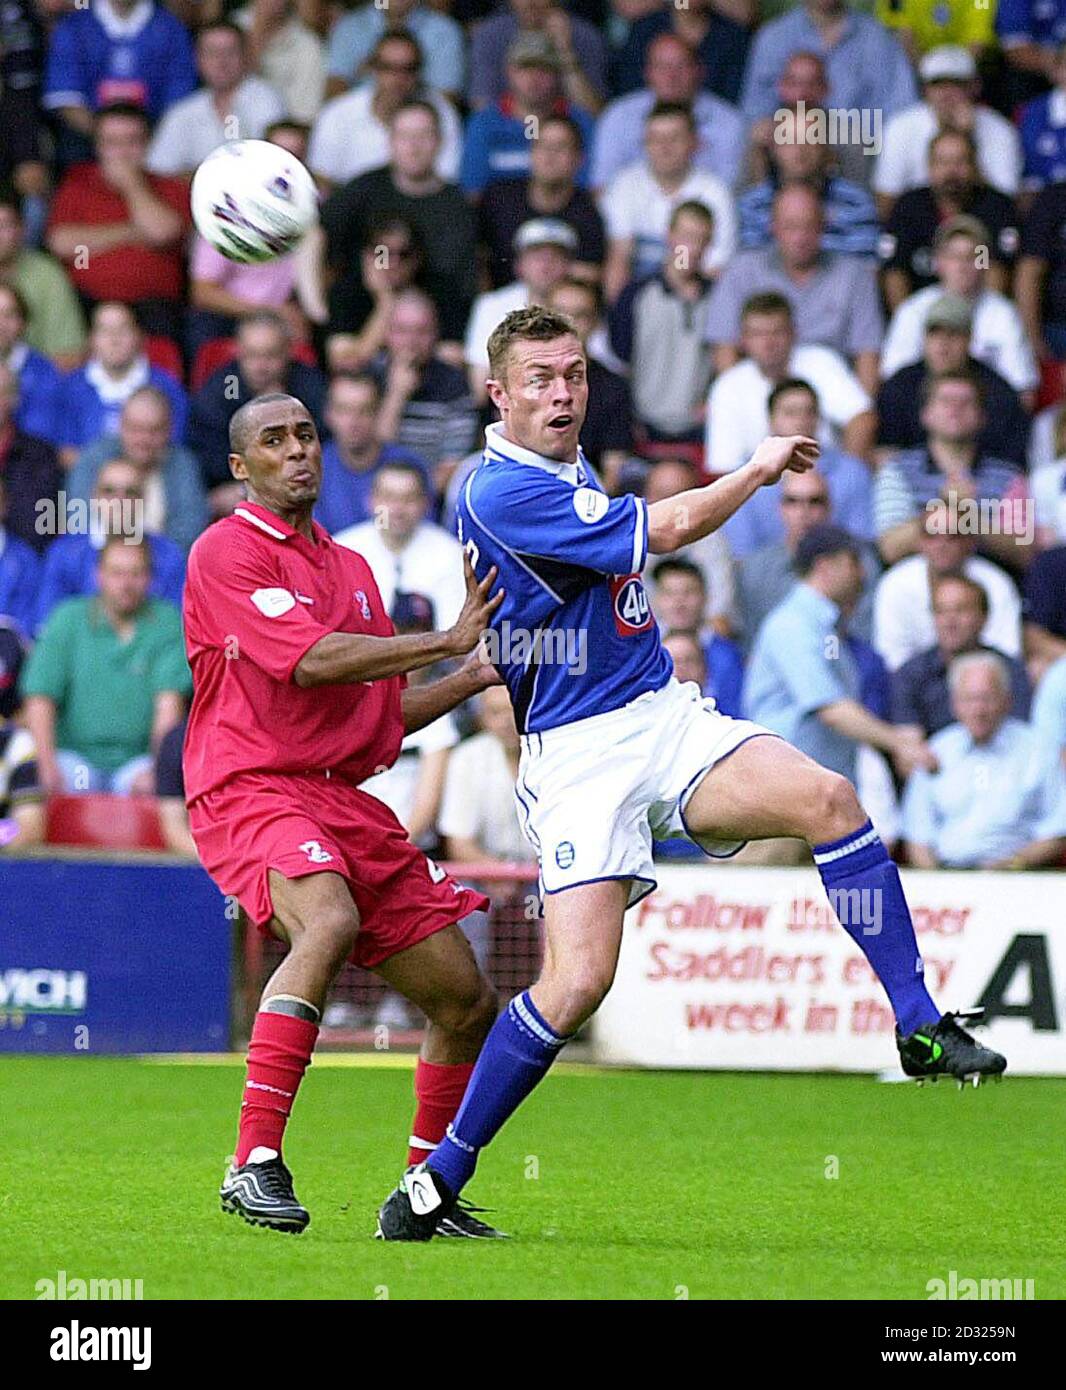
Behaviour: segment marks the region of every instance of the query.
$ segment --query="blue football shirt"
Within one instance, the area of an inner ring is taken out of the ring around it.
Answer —
[[[506,596],[493,618],[488,640],[491,658],[508,686],[520,732],[535,733],[612,710],[664,686],[672,675],[672,660],[663,647],[640,574],[647,556],[647,504],[633,495],[609,499],[581,453],[574,464],[548,460],[505,439],[499,423],[487,428],[485,455],[462,489],[457,508],[457,531],[480,580],[494,564]]]

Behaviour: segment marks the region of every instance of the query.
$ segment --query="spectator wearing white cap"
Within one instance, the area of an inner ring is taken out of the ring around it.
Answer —
[[[612,304],[630,279],[658,271],[661,263],[673,210],[679,203],[697,201],[707,207],[713,218],[713,237],[703,260],[702,272],[713,275],[729,261],[737,245],[736,211],[730,190],[719,177],[697,166],[698,132],[692,108],[683,104],[657,103],[646,118],[644,138],[645,158],[626,167],[611,180],[604,193],[601,206],[609,239],[604,278],[605,295]]]
[[[884,129],[883,146],[874,174],[873,185],[882,218],[887,218],[893,202],[902,193],[928,184],[928,146],[939,129],[951,128],[971,134],[976,145],[978,170],[989,185],[1013,196],[1019,189],[1022,164],[1021,144],[1016,129],[1009,120],[976,100],[979,84],[974,56],[962,46],[945,45],[927,52],[919,64],[923,99],[890,119]]]
[[[488,339],[495,328],[510,311],[534,304],[543,304],[553,288],[570,274],[578,243],[577,235],[572,227],[559,218],[534,218],[522,224],[515,235],[514,244],[516,279],[510,284],[496,290],[483,293],[475,299],[466,331],[464,355],[472,392],[478,406],[484,405],[487,399],[485,384],[488,376]]]

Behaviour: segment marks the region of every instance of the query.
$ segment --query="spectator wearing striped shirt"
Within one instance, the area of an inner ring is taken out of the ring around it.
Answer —
[[[1029,495],[1025,477],[1012,463],[980,453],[979,442],[985,423],[981,386],[969,371],[962,369],[931,378],[923,385],[921,422],[927,434],[926,447],[898,452],[878,472],[874,492],[874,526],[882,556],[889,564],[918,550],[922,520],[943,499],[946,524],[964,526],[979,537],[982,550],[1011,568],[1020,569],[1032,548],[1032,533],[1026,544],[1024,514]],[[997,530],[983,524],[978,516],[972,528],[968,520],[974,502],[1008,502],[1002,513],[1011,522]]]
[[[396,296],[389,315],[385,348],[372,365],[372,371],[382,385],[383,395],[378,418],[379,442],[397,444],[416,453],[430,465],[435,491],[442,492],[459,461],[473,448],[479,421],[464,372],[435,356],[440,334],[435,302],[422,291],[411,288]]]
[[[776,191],[785,184],[799,182],[811,184],[822,198],[824,219],[820,245],[823,251],[868,256],[876,254],[879,235],[879,226],[873,198],[862,186],[840,176],[831,168],[832,152],[828,145],[808,136],[813,134],[811,125],[816,113],[809,113],[803,123],[796,113],[788,112],[779,117],[768,151],[769,172],[767,177],[744,192],[738,202],[741,250],[769,248],[773,240],[772,226],[773,204]]]

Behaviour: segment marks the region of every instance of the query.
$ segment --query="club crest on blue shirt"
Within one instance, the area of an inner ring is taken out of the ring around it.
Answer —
[[[369,600],[365,592],[361,589],[355,591],[354,596],[354,600],[358,605],[362,616],[364,620],[369,621],[372,615]]]

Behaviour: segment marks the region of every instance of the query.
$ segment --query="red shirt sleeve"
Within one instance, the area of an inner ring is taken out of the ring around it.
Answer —
[[[317,622],[279,576],[269,557],[247,546],[233,545],[233,530],[224,535],[218,523],[202,536],[190,555],[186,592],[186,616],[189,641],[220,649],[228,660],[249,660],[275,680],[288,683],[303,654],[332,630]]]

